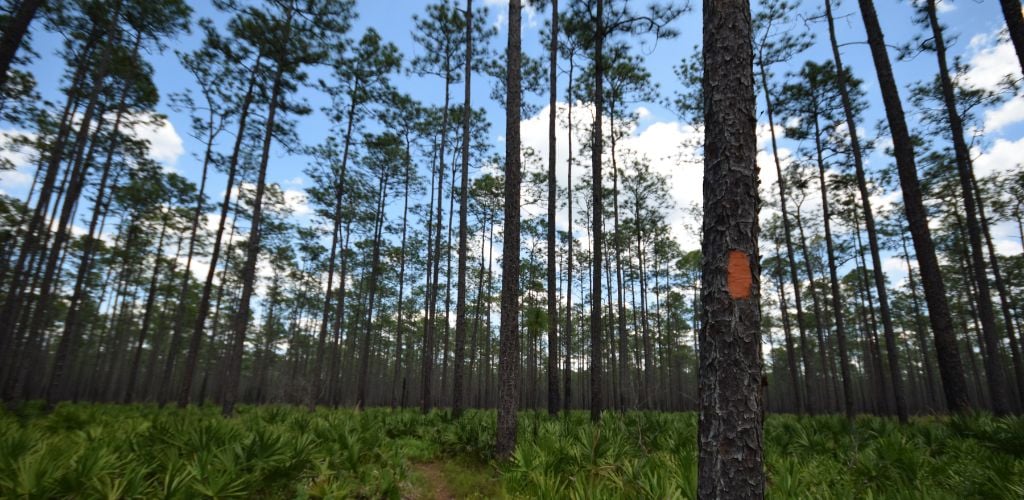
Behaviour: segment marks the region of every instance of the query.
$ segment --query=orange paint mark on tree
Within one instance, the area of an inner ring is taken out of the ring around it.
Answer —
[[[727,274],[727,285],[730,296],[733,300],[739,300],[748,299],[751,295],[751,291],[753,279],[748,255],[742,251],[736,250],[731,250],[728,255]]]

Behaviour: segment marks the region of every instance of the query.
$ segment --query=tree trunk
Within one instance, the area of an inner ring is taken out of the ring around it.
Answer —
[[[705,154],[701,305],[704,321],[700,334],[700,392],[698,494],[699,498],[759,498],[764,496],[762,363],[759,301],[760,297],[759,218],[758,173],[756,165],[757,149],[750,5],[748,0],[704,0],[704,62]]]
[[[989,228],[989,222],[985,212],[984,198],[980,190],[972,168],[971,179],[977,199],[980,222],[993,273],[994,282],[998,292],[1006,331],[1010,346],[1011,355],[1020,401],[1024,405],[1024,362],[1021,358],[1020,348],[1014,326],[1016,322],[1013,316],[1013,300],[1006,287],[998,257]]]
[[[442,204],[445,166],[444,153],[446,142],[449,117],[450,88],[449,83],[450,63],[446,58],[445,67],[445,91],[444,104],[442,112],[442,127],[438,147],[438,158],[437,207],[436,224],[432,256],[433,269],[427,269],[428,275],[432,274],[432,280],[427,289],[422,372],[421,379],[422,384],[421,393],[421,412],[426,413],[433,406],[432,393],[434,354],[434,331],[436,327],[436,307],[440,267],[441,225],[443,214]]]
[[[403,213],[402,220],[399,274],[399,282],[397,308],[396,333],[395,368],[391,391],[391,406],[394,407],[396,403],[395,394],[395,387],[398,383],[402,370],[403,341],[402,337],[404,325],[404,292],[406,259],[407,225],[409,205],[409,192],[410,178],[412,170],[410,149],[412,145],[406,136],[406,148],[404,170],[403,195]],[[404,397],[401,405],[404,409]]]
[[[948,119],[953,139],[956,162],[963,196],[970,247],[970,255],[978,290],[978,308],[985,340],[987,381],[994,413],[999,416],[1008,414],[1010,410],[1006,389],[1006,379],[1001,362],[999,347],[1000,341],[995,321],[995,317],[984,256],[981,231],[979,225],[970,161],[970,153],[964,137],[963,125],[956,103],[955,91],[949,75],[949,70],[946,59],[946,50],[943,32],[937,17],[935,0],[927,0],[926,8],[932,31],[939,69],[939,76]]]
[[[323,364],[331,306],[331,296],[333,285],[339,235],[341,228],[343,203],[345,192],[345,183],[347,179],[347,164],[355,118],[356,104],[356,99],[352,98],[347,113],[346,131],[339,174],[336,179],[335,193],[334,222],[332,230],[332,241],[328,264],[328,279],[325,293],[313,373],[309,380],[310,385],[307,391],[307,406],[310,411],[314,410],[318,399],[322,398],[323,388],[328,384],[323,384]],[[343,282],[346,276],[342,275],[338,281]]]
[[[558,303],[556,295],[556,230],[555,226],[557,193],[556,158],[557,77],[558,31],[558,0],[552,0],[551,8],[552,12],[550,37],[549,84],[548,186],[547,227],[547,272],[548,350],[547,367],[548,383],[547,394],[549,415],[558,414],[560,404],[558,367],[559,363],[558,334]]]
[[[905,234],[901,236],[904,258],[907,264],[908,278],[908,287],[910,290],[911,298],[914,309],[914,316],[915,332],[917,336],[922,359],[925,370],[928,387],[929,405],[934,405],[938,400],[935,391],[936,385],[932,365],[930,359],[926,338],[927,328],[925,324],[918,295],[916,282],[907,247],[906,236]]]
[[[822,199],[822,204],[824,228],[829,271],[833,318],[837,335],[840,360],[840,368],[843,391],[842,398],[845,413],[852,426],[854,415],[853,399],[851,384],[846,334],[844,322],[844,311],[831,228],[828,188],[826,181],[825,169],[821,154],[820,141],[816,140],[819,145],[818,149],[818,165],[820,190]]]
[[[825,378],[816,380],[815,390],[820,399],[817,409],[827,412],[830,406],[828,399],[827,380],[830,375],[827,362],[826,351],[827,345],[825,341],[822,322],[823,318],[821,303],[817,292],[816,277],[811,260],[812,255],[808,247],[807,241],[802,220],[801,208],[802,202],[797,203],[795,216],[799,238],[799,247],[803,255],[804,272],[807,276],[809,284],[809,294],[811,295],[815,329],[816,336],[818,340],[818,349],[820,374],[815,374]]]
[[[232,153],[228,163],[228,177],[217,230],[215,237],[206,279],[200,299],[187,355],[177,402],[179,408],[185,408],[189,403],[205,323],[210,311],[210,301],[220,253],[222,238],[229,209],[232,192],[235,187],[235,179],[242,145],[245,135],[247,121],[254,98],[256,81],[262,57],[258,56],[250,77],[247,90],[242,102],[239,117],[238,129]],[[174,366],[165,367],[163,380],[169,380]]]
[[[804,370],[804,396],[801,395],[801,387],[794,385],[794,395],[796,400],[798,412],[804,413],[812,406],[811,402],[815,399],[811,391],[811,381],[814,377],[809,361],[802,303],[800,282],[796,266],[795,253],[792,241],[792,231],[788,211],[786,182],[779,155],[774,122],[774,109],[767,77],[767,68],[763,58],[759,57],[758,61],[761,84],[766,102],[766,110],[772,142],[773,157],[777,175],[780,197],[780,202],[790,276],[790,281],[794,289],[794,301],[797,312],[796,322],[798,327],[801,358]]]
[[[22,0],[4,27],[3,34],[0,38],[0,90],[4,87],[8,79],[10,67],[20,46],[29,29],[30,25],[38,10],[43,4],[45,0]]]
[[[602,127],[604,62],[603,64],[604,24],[604,1],[598,1],[596,8],[593,61],[594,67],[594,110],[595,116],[592,129],[591,159],[592,177],[592,229],[593,233],[592,246],[592,302],[590,324],[591,347],[590,364],[590,413],[592,422],[599,422],[603,408],[602,378],[603,362],[602,342],[601,335],[603,330],[601,292],[602,255],[604,242],[602,226],[603,220],[603,193],[601,176],[603,136]]]
[[[795,407],[799,411],[801,407],[800,402],[800,393],[799,372],[791,330],[790,319],[788,311],[788,304],[783,276],[784,274],[781,253],[776,243],[776,255],[779,260],[779,267],[777,275],[777,282],[780,304],[781,314],[785,340],[785,347],[787,355],[787,362]]]
[[[930,231],[915,163],[914,148],[908,129],[884,38],[872,0],[858,0],[875,66],[893,140],[895,157],[904,201],[904,207],[916,251],[938,355],[940,371],[948,407],[953,412],[964,412],[969,406],[966,393],[966,384],[958,352],[945,288]]]
[[[246,332],[250,318],[250,300],[255,288],[256,268],[262,233],[261,223],[262,215],[262,202],[265,189],[265,181],[276,116],[283,82],[283,68],[279,62],[272,87],[259,168],[253,205],[253,211],[246,251],[246,261],[242,270],[242,288],[239,306],[232,320],[232,327],[234,338],[234,344],[227,363],[222,411],[225,417],[233,416],[239,390]]]
[[[159,282],[162,260],[163,248],[168,222],[165,215],[161,225],[161,229],[154,257],[154,263],[143,313],[143,318],[138,337],[135,347],[131,366],[127,381],[127,387],[122,401],[126,404],[134,402],[134,392],[136,385],[144,343],[148,333],[152,319],[155,300],[158,292],[157,286]],[[155,350],[155,346],[151,347]]]
[[[465,354],[467,285],[466,280],[468,256],[468,210],[470,135],[470,125],[472,113],[471,100],[472,46],[472,0],[467,0],[466,14],[466,52],[465,87],[461,165],[459,220],[459,239],[457,273],[457,287],[454,364],[453,373],[453,393],[452,404],[454,417],[461,416],[464,396],[463,366]]]
[[[380,273],[380,250],[383,228],[385,221],[385,210],[387,198],[387,192],[388,176],[386,172],[381,175],[379,186],[379,201],[377,207],[377,218],[375,226],[370,274],[367,284],[368,288],[368,299],[366,323],[361,355],[359,377],[357,389],[356,409],[363,409],[366,405],[366,389],[368,381],[368,372],[370,352],[370,346],[372,337],[371,332],[373,324],[373,316],[378,277]]]
[[[1000,4],[1007,26],[1011,40],[1015,48],[1019,63],[1023,72],[1024,70],[1024,15],[1020,0],[1000,0]]]
[[[508,460],[515,449],[517,437],[518,352],[519,309],[521,165],[520,151],[521,79],[521,0],[509,0],[506,92],[506,160],[504,194],[504,230],[502,272],[499,373],[500,379],[499,402],[497,421],[497,432],[496,455],[501,460]]]
[[[567,108],[567,148],[568,152],[567,167],[567,204],[568,218],[567,281],[566,308],[566,328],[564,334],[565,342],[564,375],[564,393],[563,408],[569,410],[572,406],[572,367],[573,319],[574,309],[572,300],[573,278],[573,251],[574,247],[573,216],[573,204],[574,194],[572,186],[572,168],[573,160],[572,137],[573,129],[572,114],[573,100],[571,95],[574,73],[574,59],[570,54],[569,61],[568,84],[567,89],[570,93]]]

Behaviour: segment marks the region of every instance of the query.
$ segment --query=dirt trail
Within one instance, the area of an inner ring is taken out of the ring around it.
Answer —
[[[425,500],[429,499],[440,500],[449,500],[457,498],[452,493],[443,474],[440,463],[433,462],[414,464],[413,469],[426,479],[427,488],[423,493],[423,497],[418,496],[413,498],[417,500]]]

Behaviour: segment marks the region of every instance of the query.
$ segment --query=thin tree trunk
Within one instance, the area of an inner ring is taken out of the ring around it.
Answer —
[[[926,8],[932,31],[934,46],[938,62],[940,83],[953,139],[955,156],[963,196],[970,247],[971,260],[978,291],[978,308],[985,340],[987,380],[994,414],[1001,416],[1009,413],[1010,409],[1006,388],[1006,379],[1000,359],[999,346],[1000,342],[995,321],[995,316],[985,262],[981,231],[979,225],[970,161],[970,153],[964,137],[963,125],[956,103],[955,91],[950,77],[946,57],[946,50],[943,32],[937,17],[935,0],[927,0]]]
[[[593,233],[592,246],[592,302],[590,324],[591,345],[590,368],[590,413],[592,422],[599,422],[603,408],[602,377],[603,366],[601,334],[603,330],[601,292],[601,270],[604,239],[602,230],[603,216],[602,161],[603,151],[602,113],[604,104],[603,87],[604,70],[603,53],[604,38],[606,34],[604,30],[604,1],[597,1],[594,31],[594,50],[593,54],[594,76],[593,92],[595,117],[592,129],[591,159],[592,179],[592,229]]]
[[[397,307],[395,367],[391,391],[391,406],[395,407],[395,387],[398,383],[403,366],[402,337],[404,326],[404,292],[406,259],[407,225],[409,205],[409,187],[412,170],[410,150],[411,146],[406,136],[406,147],[404,167],[402,229],[399,271],[399,283]],[[404,398],[401,406],[404,408]]]
[[[820,142],[816,133],[816,141],[818,145],[818,165],[820,190],[822,199],[823,220],[829,271],[833,318],[836,330],[840,359],[840,367],[843,392],[842,399],[845,413],[852,426],[855,412],[853,402],[846,334],[843,313],[843,302],[841,292],[831,228],[831,213],[829,203],[828,187],[826,182],[825,169],[821,153]],[[817,129],[817,120],[815,125]]]
[[[572,186],[572,174],[573,154],[572,141],[573,127],[572,116],[573,100],[571,95],[574,73],[574,59],[570,54],[569,62],[568,84],[567,89],[569,93],[567,111],[567,148],[568,152],[567,167],[567,202],[568,220],[567,279],[566,314],[565,346],[564,371],[564,395],[563,408],[569,410],[572,406],[572,369],[573,317],[574,309],[572,300],[573,278],[573,252],[574,248],[573,215],[573,204],[574,194]]]
[[[906,236],[905,234],[901,236],[904,258],[907,264],[908,276],[908,286],[910,290],[911,298],[914,309],[914,316],[915,332],[918,338],[919,348],[921,352],[922,362],[924,366],[928,385],[929,405],[934,405],[938,400],[935,390],[936,385],[932,365],[930,359],[926,337],[927,327],[925,324],[917,291],[916,282],[907,247]]]
[[[246,261],[242,271],[242,287],[240,303],[232,321],[234,344],[228,360],[222,407],[222,414],[226,417],[233,416],[239,390],[246,332],[250,318],[250,300],[255,288],[257,262],[262,234],[262,202],[266,184],[265,180],[277,111],[282,89],[284,69],[279,62],[272,86],[256,187],[253,204],[253,211],[246,251]]]
[[[134,395],[143,348],[152,320],[154,305],[158,289],[162,260],[163,247],[168,223],[165,216],[161,225],[161,229],[154,257],[154,264],[144,309],[142,322],[135,347],[131,366],[127,381],[127,387],[123,397],[123,403],[127,404],[134,401]],[[156,346],[151,346],[154,351]]]
[[[785,341],[785,347],[787,355],[787,362],[792,388],[795,407],[799,412],[800,409],[800,394],[799,371],[791,332],[790,319],[788,309],[788,304],[783,277],[784,273],[782,266],[783,261],[777,243],[776,246],[776,255],[779,260],[779,267],[777,275],[777,282]]]
[[[506,134],[504,201],[504,230],[502,270],[499,374],[500,383],[496,438],[496,455],[501,460],[507,460],[515,449],[517,438],[517,426],[518,358],[520,251],[520,226],[521,174],[520,142],[521,88],[521,0],[509,0],[506,88]]]
[[[433,404],[432,395],[434,352],[434,337],[436,325],[436,316],[440,262],[441,230],[443,214],[442,206],[445,164],[444,151],[446,143],[449,118],[450,87],[449,82],[450,62],[447,58],[445,64],[445,91],[444,104],[442,112],[442,126],[440,138],[438,142],[438,155],[437,210],[436,223],[432,256],[433,269],[428,269],[428,275],[432,273],[432,280],[427,289],[427,299],[424,330],[423,362],[422,367],[421,410],[424,414],[429,411]]]
[[[557,75],[558,33],[558,0],[552,0],[551,11],[552,9],[549,58],[549,97],[548,176],[547,237],[547,268],[548,353],[547,364],[548,386],[547,394],[549,415],[558,414],[560,402],[558,364],[559,357],[558,340],[558,303],[556,295],[556,230],[555,226],[557,193],[556,158]]]
[[[235,181],[242,144],[245,135],[247,121],[255,94],[255,87],[262,57],[258,55],[241,105],[236,138],[228,165],[228,177],[219,221],[204,287],[198,304],[198,308],[186,358],[177,403],[179,408],[185,408],[189,403],[205,323],[210,310],[210,301],[221,248],[221,244],[232,193],[235,189]],[[173,368],[165,365],[164,380],[169,380]]]
[[[1020,402],[1024,405],[1024,363],[1021,358],[1020,349],[1014,326],[1016,322],[1013,316],[1013,300],[1008,291],[1002,274],[998,256],[991,236],[988,218],[986,217],[984,200],[972,168],[971,179],[977,199],[979,212],[980,224],[984,236],[995,285],[998,292],[1006,331],[1009,341],[1011,354]]]
[[[969,406],[966,391],[966,384],[958,352],[945,288],[930,231],[915,163],[914,148],[908,129],[884,38],[875,9],[873,0],[858,0],[878,78],[894,145],[894,151],[903,195],[905,212],[913,239],[921,274],[939,361],[940,372],[948,406],[951,412],[964,412]]]
[[[466,13],[466,52],[465,87],[462,148],[461,157],[462,162],[461,169],[459,208],[459,239],[457,273],[457,287],[454,364],[453,373],[453,393],[452,404],[454,417],[461,416],[464,394],[463,366],[465,354],[467,285],[466,280],[468,256],[468,210],[470,135],[470,125],[472,113],[471,101],[472,41],[473,20],[472,15],[472,0],[467,0]]]
[[[774,122],[774,109],[767,77],[767,67],[762,57],[758,57],[758,62],[761,84],[766,103],[766,110],[772,142],[773,157],[777,175],[784,232],[789,267],[790,281],[794,289],[794,301],[797,312],[796,322],[798,327],[801,357],[803,368],[805,396],[801,396],[801,389],[798,385],[794,387],[794,394],[796,399],[798,412],[803,413],[814,407],[811,403],[815,398],[811,391],[811,381],[814,377],[809,361],[802,303],[800,282],[797,271],[795,255],[792,240],[792,232],[788,212],[788,205],[786,199],[788,192],[779,154]]]
[[[385,221],[385,211],[387,196],[388,175],[386,171],[381,177],[379,185],[379,201],[377,207],[377,218],[375,226],[370,274],[368,282],[368,300],[366,324],[360,362],[359,378],[357,388],[356,409],[365,409],[366,401],[366,391],[368,380],[368,372],[370,352],[370,346],[372,337],[371,332],[373,324],[373,316],[378,277],[380,273],[380,250],[383,228]]]

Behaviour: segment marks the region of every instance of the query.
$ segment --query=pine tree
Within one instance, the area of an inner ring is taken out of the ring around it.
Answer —
[[[894,151],[904,202],[904,207],[917,255],[939,361],[940,372],[948,408],[955,413],[968,409],[966,383],[960,363],[945,287],[922,199],[922,194],[915,163],[914,146],[910,136],[881,28],[872,0],[858,0],[879,82],[894,146]]]
[[[703,5],[704,29],[705,162],[701,308],[704,320],[700,334],[700,390],[698,494],[701,498],[761,498],[764,494],[762,369],[760,319],[759,207],[752,37],[750,5],[747,0],[706,0]]]
[[[500,380],[495,453],[500,460],[509,459],[517,442],[517,420],[519,380],[518,365],[519,341],[520,249],[521,145],[520,138],[521,92],[521,31],[522,5],[520,0],[510,0],[508,15],[507,73],[506,78],[507,99],[506,103],[504,205],[504,234],[502,248],[502,268],[499,373]]]

